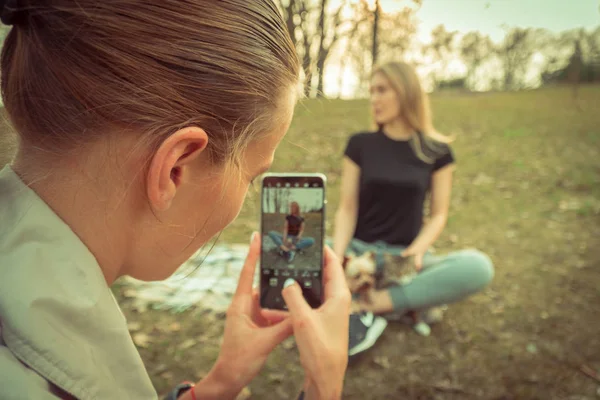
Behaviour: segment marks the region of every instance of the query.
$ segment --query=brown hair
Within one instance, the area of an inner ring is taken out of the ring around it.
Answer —
[[[282,97],[291,92],[298,81],[299,61],[283,20],[272,0],[159,0],[106,0],[21,0],[22,14],[6,39],[2,53],[2,94],[5,106],[23,144],[61,153],[112,131],[141,132],[148,144],[155,145],[180,128],[192,125],[203,127],[209,136],[209,151],[215,163],[235,158],[239,152],[255,135],[272,129]]]
[[[374,69],[372,75],[381,74],[386,77],[397,94],[401,105],[401,119],[418,133],[411,137],[410,143],[417,156],[425,162],[434,163],[436,156],[447,150],[446,146],[440,145],[452,142],[453,138],[440,134],[434,127],[432,120],[431,109],[427,93],[423,90],[418,76],[414,68],[405,62],[389,62]]]

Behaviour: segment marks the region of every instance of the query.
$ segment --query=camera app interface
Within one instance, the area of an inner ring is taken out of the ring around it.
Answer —
[[[323,255],[323,221],[324,193],[323,182],[319,179],[304,179],[300,178],[290,181],[285,181],[280,178],[264,181],[262,191],[262,236],[261,269],[262,304],[274,308],[285,308],[281,295],[284,282],[289,278],[295,279],[303,289],[304,296],[313,307],[319,307],[321,295],[321,275]]]

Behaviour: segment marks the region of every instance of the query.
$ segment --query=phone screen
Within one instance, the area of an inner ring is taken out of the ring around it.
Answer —
[[[281,293],[286,279],[295,279],[301,287],[305,298],[311,307],[316,308],[322,304],[322,279],[325,203],[325,178],[322,174],[306,175],[271,174],[263,178],[261,200],[261,232],[262,240],[260,278],[261,286],[261,307],[273,309],[286,309]]]

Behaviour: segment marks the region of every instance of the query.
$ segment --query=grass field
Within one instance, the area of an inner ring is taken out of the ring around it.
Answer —
[[[550,88],[527,92],[460,95],[434,95],[432,100],[436,125],[441,132],[456,134],[454,148],[458,163],[448,226],[436,245],[438,252],[474,246],[488,253],[496,265],[496,278],[488,289],[462,303],[451,306],[443,323],[434,326],[431,337],[420,337],[403,325],[391,325],[375,348],[348,368],[344,399],[594,399],[600,384],[600,320],[596,314],[600,301],[600,113],[600,86],[582,87],[576,105],[568,88]],[[299,105],[290,131],[278,151],[272,171],[324,172],[329,179],[327,233],[332,234],[333,215],[339,198],[340,164],[347,136],[368,126],[368,105],[366,101],[309,100]],[[151,339],[149,346],[139,349],[157,388],[161,393],[178,381],[202,377],[216,359],[223,321],[218,316],[202,314],[197,310],[175,315],[152,311],[141,314],[130,310],[128,299],[121,300],[127,318]],[[263,372],[249,387],[255,399],[293,399],[303,380],[296,348],[290,341],[273,354]],[[258,230],[259,193],[251,194],[237,221],[224,231],[221,241],[246,242],[253,230]]]

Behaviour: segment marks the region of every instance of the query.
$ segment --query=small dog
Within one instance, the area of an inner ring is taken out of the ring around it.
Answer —
[[[352,293],[359,293],[369,289],[382,289],[394,284],[407,285],[417,274],[417,270],[414,263],[411,258],[392,255],[387,253],[383,254],[383,260],[385,268],[381,271],[377,271],[377,262],[375,253],[368,251],[359,256],[352,253],[345,257],[343,263],[347,279]]]
[[[374,252],[368,251],[359,256],[354,255],[352,253],[345,257],[343,264],[349,288],[352,294],[358,294],[360,301],[368,304],[371,303],[371,295],[374,290],[380,290],[395,285],[405,285],[411,282],[418,272],[412,258],[392,255],[387,253],[383,255],[384,268],[380,271],[377,271],[377,260]],[[408,314],[412,321],[413,327],[420,335],[427,336],[430,334],[430,327],[423,320],[422,322],[417,311],[409,311]]]

